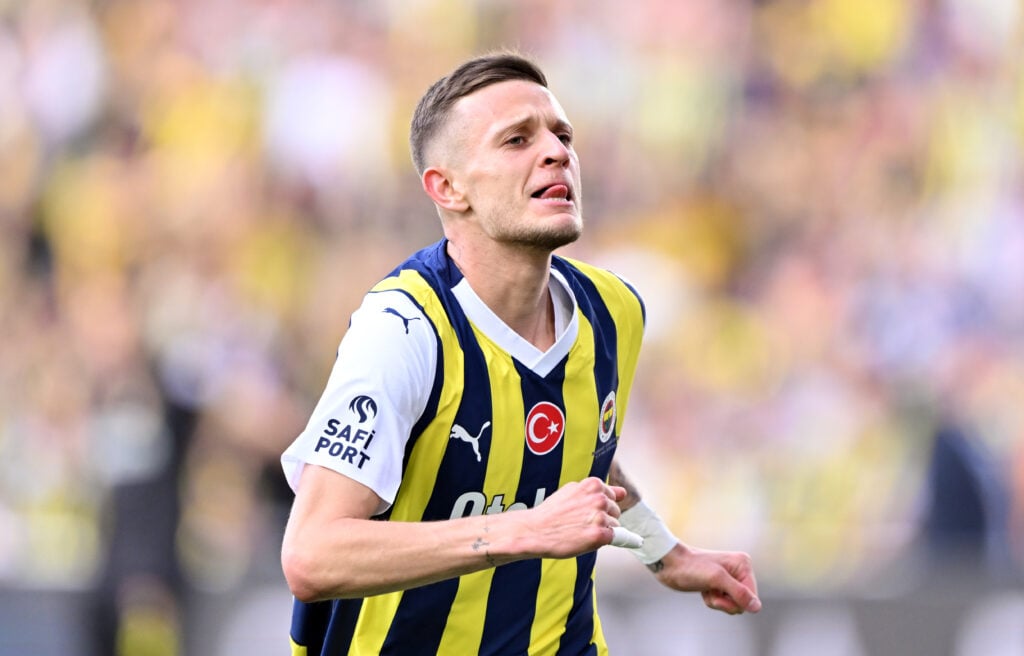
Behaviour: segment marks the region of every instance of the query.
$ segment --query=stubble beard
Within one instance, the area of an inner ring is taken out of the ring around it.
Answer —
[[[551,252],[578,240],[582,233],[583,225],[582,217],[577,215],[576,220],[569,223],[561,223],[554,225],[541,221],[537,223],[523,223],[515,221],[512,217],[507,217],[498,223],[497,237],[506,243],[533,250]]]
[[[507,240],[512,243],[538,250],[553,251],[574,242],[582,235],[581,223],[575,223],[571,226],[568,226],[548,229],[536,230],[525,229],[518,231],[518,234],[509,235]]]

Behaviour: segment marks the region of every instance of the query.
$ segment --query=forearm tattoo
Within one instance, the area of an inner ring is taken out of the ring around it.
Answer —
[[[653,563],[648,564],[647,567],[651,572],[656,574],[663,570],[665,566],[663,560],[659,560]]]
[[[478,537],[471,546],[474,552],[483,552],[488,564],[492,567],[497,567],[497,563],[493,558],[489,552],[490,542],[486,540],[482,537]],[[489,533],[489,528],[485,522],[484,529],[484,534]]]

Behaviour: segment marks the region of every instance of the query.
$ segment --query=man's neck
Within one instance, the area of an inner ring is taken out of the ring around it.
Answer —
[[[549,287],[551,254],[522,249],[504,248],[498,245],[485,249],[460,247],[459,243],[448,241],[447,252],[482,302],[510,328],[541,351],[547,351],[555,342],[554,311]]]

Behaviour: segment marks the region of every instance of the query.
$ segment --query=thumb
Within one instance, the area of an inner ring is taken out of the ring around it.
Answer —
[[[707,590],[703,596],[706,604],[713,609],[733,614],[745,612],[756,613],[761,610],[762,604],[756,593],[749,587],[743,583],[731,577],[726,577],[722,582],[722,588]]]
[[[756,593],[744,584],[733,579],[726,593],[735,604],[738,612],[748,612],[755,613],[761,610],[762,605],[760,600]]]
[[[746,554],[734,554],[735,559],[727,562],[726,567],[730,575],[727,579],[728,592],[739,608],[739,612],[747,612],[756,613],[761,610],[762,605],[757,593],[757,584],[750,561],[750,557]]]

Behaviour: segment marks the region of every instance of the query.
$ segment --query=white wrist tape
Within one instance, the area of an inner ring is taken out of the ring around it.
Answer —
[[[643,545],[639,548],[630,550],[645,565],[657,562],[669,552],[677,544],[678,540],[653,510],[642,501],[622,512],[619,518],[619,523],[624,527],[643,538]]]

